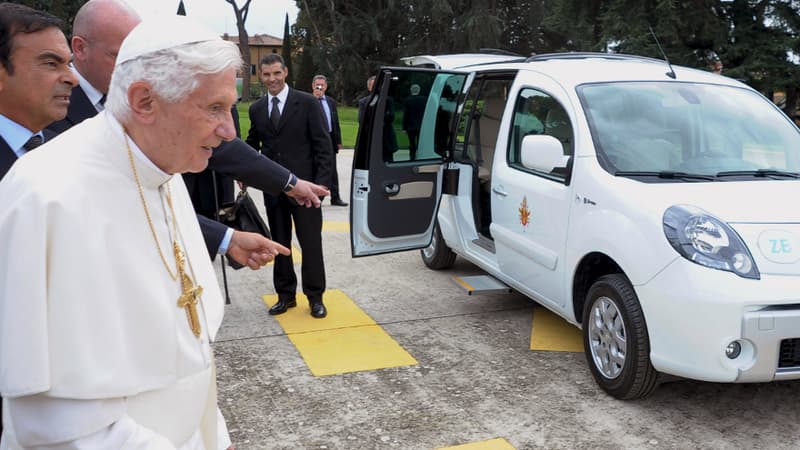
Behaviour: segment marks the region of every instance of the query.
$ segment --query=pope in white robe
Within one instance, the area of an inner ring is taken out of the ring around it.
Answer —
[[[219,106],[227,115],[236,92],[227,84],[222,94],[206,81],[233,83],[237,66],[199,77],[183,119],[163,113],[174,107],[153,96],[155,89],[133,92],[134,88],[114,99],[114,79],[106,112],[77,126],[19,160],[0,184],[0,387],[5,427],[0,449],[35,448],[126,448],[214,450],[227,440],[227,431],[217,407],[213,356],[210,345],[222,320],[224,304],[180,170],[163,170],[164,160],[176,167],[198,159],[197,152],[211,151],[162,139],[163,148],[150,142],[168,124],[176,125],[175,134],[212,131],[210,141],[228,139],[230,115],[217,117],[214,105],[199,104],[197,93],[223,99]],[[116,65],[167,49],[222,39],[182,17],[175,17],[171,35],[164,38],[164,25],[143,22],[126,38]],[[190,308],[177,303],[189,288],[203,288],[195,308],[198,328],[191,325]],[[238,48],[231,46],[220,49],[231,59],[239,64]],[[129,103],[133,113],[118,120],[116,112]],[[176,243],[184,258],[181,262],[173,248]],[[154,111],[154,120],[140,119]]]

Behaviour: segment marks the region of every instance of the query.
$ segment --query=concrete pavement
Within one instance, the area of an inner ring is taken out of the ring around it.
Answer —
[[[748,448],[800,449],[800,382],[736,385],[683,381],[664,384],[649,399],[623,403],[604,394],[594,383],[582,353],[530,350],[535,303],[516,293],[467,296],[450,278],[481,273],[477,268],[459,258],[454,268],[440,273],[426,269],[417,252],[352,259],[349,238],[341,224],[348,221],[349,208],[329,206],[327,198],[323,207],[324,219],[333,225],[323,232],[328,288],[341,291],[416,360],[417,364],[315,377],[277,318],[268,315],[262,296],[273,294],[271,271],[227,270],[231,299],[216,345],[220,405],[237,449],[435,449],[494,440],[473,448],[507,449],[598,448],[674,449],[695,448],[733,449]],[[347,199],[352,151],[341,151],[338,160],[343,197]],[[326,300],[331,318],[336,316],[340,303]],[[343,357],[353,350],[344,347],[335,355]],[[253,192],[257,204],[263,208],[258,192]]]

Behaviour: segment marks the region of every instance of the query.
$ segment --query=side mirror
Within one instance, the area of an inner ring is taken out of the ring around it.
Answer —
[[[542,172],[549,173],[556,168],[562,168],[566,167],[569,157],[563,153],[563,147],[561,143],[557,138],[547,135],[528,135],[523,137],[521,148],[521,162],[524,167]]]

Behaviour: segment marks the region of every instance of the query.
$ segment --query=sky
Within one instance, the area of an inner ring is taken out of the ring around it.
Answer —
[[[283,37],[285,15],[288,13],[290,26],[295,22],[298,11],[295,0],[252,0],[250,5],[249,12],[245,25],[249,35],[266,33],[279,38]],[[183,0],[187,15],[205,23],[210,27],[221,34],[237,35],[236,21],[232,6],[225,0]],[[144,18],[162,16],[166,14],[175,14],[180,0],[125,0]],[[244,4],[246,0],[236,0],[236,4],[240,7]]]

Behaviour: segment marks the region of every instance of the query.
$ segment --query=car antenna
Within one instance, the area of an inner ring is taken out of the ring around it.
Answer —
[[[669,70],[666,75],[673,79],[676,79],[676,75],[664,51],[660,44],[658,39],[651,26],[648,25],[648,27],[665,61],[668,66]]]

